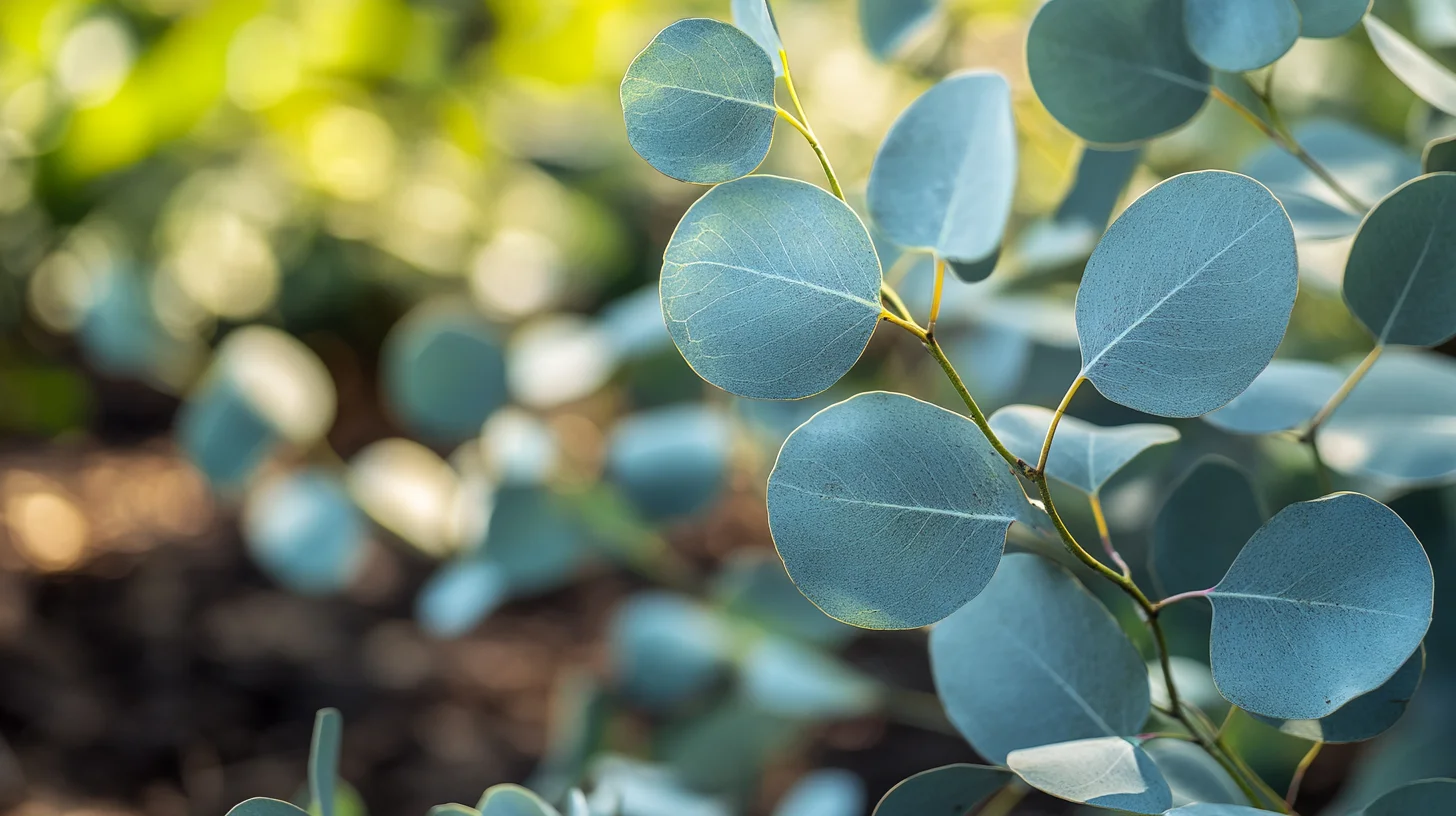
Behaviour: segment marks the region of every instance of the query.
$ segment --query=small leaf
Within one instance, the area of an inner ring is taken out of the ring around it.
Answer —
[[[1246,805],[1248,800],[1235,781],[1211,755],[1199,745],[1178,739],[1153,739],[1142,746],[1163,775],[1171,791],[1173,805],[1178,806],[1199,802],[1207,802]]]
[[[1118,737],[1106,737],[1036,747],[1013,751],[1007,759],[1008,766],[1032,787],[1062,799],[1107,808],[1145,814],[1160,814],[1171,806],[1171,792],[1161,773],[1148,755],[1130,740]]]
[[[529,789],[513,784],[501,784],[490,787],[483,795],[476,807],[482,816],[559,816],[556,810]]]
[[[365,519],[338,478],[330,472],[311,469],[271,479],[249,493],[243,512],[242,532],[252,558],[269,576],[290,590],[304,595],[327,595],[343,591],[363,569],[367,548],[367,531]]]
[[[1385,483],[1406,487],[1448,482],[1456,470],[1456,362],[1443,355],[1424,351],[1393,348],[1386,351],[1321,429],[1316,441],[1327,464],[1341,473],[1374,477]]]
[[[1187,32],[1193,51],[1210,67],[1234,73],[1256,70],[1271,64],[1289,51],[1300,35],[1301,15],[1293,0],[1184,0]]]
[[[1435,347],[1456,336],[1456,274],[1456,229],[1456,174],[1438,174],[1417,178],[1394,191],[1377,205],[1360,226],[1345,270],[1343,292],[1351,311],[1381,343]]]
[[[782,561],[773,555],[741,550],[734,555],[713,582],[712,595],[715,603],[735,617],[751,621],[769,631],[821,646],[837,647],[854,637],[857,630],[827,616],[804,597],[789,578]]]
[[[1150,694],[1144,662],[1108,610],[1064,568],[1030,553],[1008,555],[986,590],[931,631],[930,656],[936,687],[952,723],[981,755],[994,762],[1005,762],[1008,754],[1019,749],[1097,737],[1114,737],[1137,733],[1150,711]]]
[[[1018,481],[975,426],[964,417],[904,395],[876,392],[861,394],[823,410],[787,438],[769,480],[767,498],[770,530],[790,576],[803,594],[833,618],[864,628],[907,630],[941,620],[976,596],[996,572],[1008,529],[1027,502]]]
[[[1140,454],[1152,447],[1176,442],[1180,437],[1178,430],[1168,426],[1153,424],[1134,424],[1110,427],[1099,426],[1065,415],[1060,421],[1046,464],[1046,474],[1086,493],[1095,495],[1110,478]],[[1010,450],[1023,460],[1032,463],[1037,462],[1053,412],[1040,406],[1012,405],[998,410],[989,420],[992,428]]]
[[[1209,596],[1214,609],[1210,660],[1220,692],[1233,703],[1252,712],[1282,719],[1319,719],[1387,681],[1418,647],[1430,623],[1433,593],[1432,569],[1419,540],[1393,511],[1371,498],[1356,493],[1339,493],[1314,501],[1289,505],[1256,533]]]
[[[769,0],[732,0],[731,9],[733,23],[760,45],[767,54],[773,66],[775,76],[783,76],[784,70],[780,52],[783,46]]]
[[[577,789],[572,789],[568,795],[566,810],[563,816],[594,816],[589,805],[587,798],[581,790]]]
[[[629,67],[619,90],[629,139],[634,149],[660,172],[683,181],[710,185],[741,177],[753,171],[768,154],[777,118],[774,67],[757,43],[736,27],[709,19],[682,20],[661,31]]]
[[[1110,227],[1087,264],[1076,302],[1076,320],[1083,357],[1082,373],[1110,400],[1149,414],[1190,418],[1219,408],[1240,394],[1268,364],[1285,333],[1297,291],[1298,275],[1293,230],[1281,205],[1265,187],[1246,177],[1219,170],[1183,174],[1161,183],[1131,205]]]
[[[1053,268],[1085,259],[1095,246],[1106,227],[1142,157],[1142,148],[1124,150],[1102,149],[1088,145],[1083,149],[1073,183],[1051,219],[1034,223],[1022,232],[1018,240],[1017,255],[1030,269]]]
[[[335,816],[335,790],[338,777],[340,746],[342,734],[342,718],[338,709],[327,708],[317,711],[308,765],[309,791],[310,801],[316,804],[321,816]]]
[[[1344,376],[1337,368],[1328,364],[1308,361],[1275,359],[1245,391],[1224,407],[1204,416],[1207,422],[1225,431],[1242,434],[1267,434],[1299,428],[1309,422],[1343,384]]]
[[[1370,8],[1371,0],[1295,0],[1301,16],[1301,36],[1311,38],[1331,38],[1340,36],[1355,27]]]
[[[1006,784],[1013,776],[1003,768],[966,764],[953,764],[920,772],[902,781],[889,790],[876,806],[872,816],[964,816]]]
[[[876,57],[883,61],[891,59],[908,44],[909,40],[932,20],[941,0],[858,0],[858,12],[862,35],[867,46]]]
[[[866,794],[864,782],[855,774],[841,769],[826,769],[812,772],[801,779],[785,794],[774,811],[774,816],[860,816],[864,813]]]
[[[1102,0],[1051,0],[1039,9],[1027,37],[1028,70],[1036,93],[1051,114],[1069,130],[1091,143],[1123,144],[1148,140],[1185,125],[1202,107],[1210,94],[1210,71],[1191,51],[1185,33],[1182,3],[1159,0],[1127,0],[1111,5]]]
[[[770,635],[759,639],[742,659],[740,683],[744,695],[761,710],[791,719],[804,720],[843,718],[862,716],[874,710],[880,703],[878,686],[833,656],[789,639]]]
[[[627,696],[638,703],[655,708],[671,707],[697,696],[724,676],[729,666],[731,632],[723,620],[686,598],[660,591],[651,591],[632,596],[618,609],[610,624],[608,638],[616,680]]]
[[[290,803],[270,798],[257,797],[246,800],[236,805],[227,812],[227,816],[309,816],[306,811]]]
[[[432,807],[428,812],[428,816],[480,816],[480,811],[457,803],[449,803]]]
[[[477,556],[499,567],[513,598],[539,594],[564,586],[573,578],[590,555],[586,535],[559,498],[546,489],[533,487],[507,487],[497,491],[483,551]]]
[[[1452,813],[1456,806],[1456,779],[1428,779],[1407,784],[1386,793],[1359,812],[1358,816],[1409,816]]]
[[[1165,816],[1258,816],[1276,811],[1268,811],[1241,805],[1210,803],[1197,803],[1183,806],[1166,812]]]
[[[881,315],[879,262],[864,226],[849,207],[825,191],[804,182],[769,176],[755,176],[715,187],[691,207],[678,226],[665,253],[661,284],[662,310],[675,343],[693,369],[708,382],[739,396],[773,399],[795,399],[819,393],[837,382],[860,357]]]
[[[385,340],[380,359],[381,390],[389,410],[414,435],[437,443],[458,443],[478,435],[485,420],[507,402],[506,363],[502,344],[495,330],[473,309],[452,303],[428,303],[413,311],[392,328]]]
[[[447,639],[460,637],[473,629],[509,599],[508,577],[500,566],[484,559],[466,558],[440,567],[423,586],[416,601],[415,617],[422,628],[433,637]]]
[[[1422,166],[1425,173],[1456,172],[1456,135],[1433,140],[1427,145],[1423,152]]]
[[[1371,14],[1364,17],[1364,25],[1377,54],[1391,72],[1421,99],[1450,115],[1456,116],[1456,74],[1443,66],[1388,25]]]
[[[704,405],[686,404],[652,410],[626,417],[613,429],[608,440],[606,468],[610,477],[645,518],[653,521],[690,516],[710,507],[720,494],[726,479],[731,440],[729,426],[723,414]]]
[[[1421,682],[1425,666],[1425,649],[1422,645],[1390,679],[1377,689],[1356,698],[1328,716],[1317,720],[1279,720],[1255,714],[1251,715],[1291,736],[1316,742],[1333,743],[1347,743],[1372,739],[1394,726],[1404,713]]]
[[[1264,523],[1265,515],[1252,483],[1245,470],[1218,456],[1201,459],[1173,489],[1155,517],[1152,534],[1151,567],[1155,581],[1164,595],[1208,589],[1218,583],[1248,541]]]
[[[903,248],[930,251],[956,265],[959,274],[968,281],[982,279],[991,271],[1011,209],[1017,174],[1017,140],[1009,86],[1001,75],[989,72],[960,72],[941,81],[917,98],[897,119],[877,153],[869,181],[867,196],[871,218],[891,241]]]

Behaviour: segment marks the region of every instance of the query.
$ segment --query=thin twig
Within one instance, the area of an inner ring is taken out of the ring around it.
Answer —
[[[1293,807],[1307,772],[1321,751],[1324,742],[1315,742],[1296,767],[1292,777],[1284,800],[1287,806]]]
[[[937,256],[935,260],[934,280],[932,300],[926,330],[927,334],[933,334],[939,315],[941,307],[946,263],[944,259]]]
[[[1073,382],[1054,412],[1048,428],[1036,467],[1037,473],[1044,473],[1053,440],[1061,419],[1080,386],[1085,381],[1085,377],[1079,375]]]
[[[786,50],[780,49],[779,55],[783,65],[785,86],[798,117],[796,119],[781,108],[777,109],[790,123],[795,125],[808,142],[821,163],[829,184],[834,195],[843,201],[845,196],[838,178],[821,143],[813,131],[799,97],[790,72]]]
[[[1311,421],[1309,426],[1302,436],[1302,442],[1314,439],[1319,429],[1345,400],[1368,372],[1384,351],[1384,344],[1377,344],[1351,373],[1337,391],[1320,410]]]
[[[1092,513],[1106,554],[1121,570],[1124,577],[1131,578],[1131,571],[1130,567],[1113,545],[1108,525],[1104,514],[1099,492],[1095,491],[1088,496]]]

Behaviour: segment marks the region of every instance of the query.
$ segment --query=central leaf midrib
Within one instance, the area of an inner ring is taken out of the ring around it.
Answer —
[[[880,311],[880,305],[850,293],[826,287],[818,284],[773,273],[719,261],[703,260],[675,262],[679,268],[702,265],[711,266],[738,271],[773,280],[802,287],[848,301],[866,306],[875,311]]]
[[[730,96],[702,89],[698,89],[664,83],[642,77],[631,77],[632,81],[642,83],[660,89],[669,89],[751,106],[771,111],[777,112],[776,106],[740,97]]]
[[[783,481],[782,486],[813,497],[850,504],[887,509],[953,517],[976,521],[990,521],[1011,523],[1016,520],[1013,516],[1009,516],[969,513],[947,508],[930,507],[922,505],[904,505],[887,502],[879,502],[828,494]]]
[[[1386,616],[1419,622],[1421,618],[1387,610],[1383,610],[1345,604],[1329,601],[1318,601],[1250,593],[1215,590],[1209,593],[1210,598],[1226,598],[1278,602],[1296,606],[1314,606],[1340,609],[1360,613]]]

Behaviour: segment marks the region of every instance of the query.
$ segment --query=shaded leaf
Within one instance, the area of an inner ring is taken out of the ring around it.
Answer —
[[[1092,251],[1108,223],[1142,157],[1141,148],[1119,150],[1098,148],[1088,144],[1081,154],[1073,183],[1051,219],[1034,223],[1022,231],[1018,239],[1017,256],[1030,268],[1049,268],[1083,259]]]
[[[1164,596],[1210,588],[1218,583],[1248,541],[1264,523],[1265,515],[1248,473],[1235,464],[1219,457],[1205,457],[1175,486],[1154,518],[1150,562],[1155,581]]]
[[[783,797],[774,811],[774,816],[860,816],[864,813],[866,796],[865,783],[855,774],[841,769],[826,769],[811,772],[797,782]]]
[[[467,558],[444,565],[435,572],[421,589],[416,601],[415,615],[422,629],[436,638],[457,638],[472,630],[509,599],[508,579],[501,567],[487,560]]]
[[[1276,359],[1257,377],[1244,392],[1222,408],[1203,416],[1207,422],[1225,431],[1243,434],[1267,434],[1299,428],[1309,422],[1343,384],[1344,376],[1335,366],[1320,362]]]
[[[1456,136],[1449,136],[1444,138],[1436,139],[1427,144],[1423,152],[1422,167],[1425,173],[1450,172],[1456,172]]]
[[[1321,429],[1317,441],[1325,461],[1334,469],[1347,474],[1373,477],[1394,485],[1407,486],[1447,482],[1456,472],[1456,363],[1442,355],[1424,351],[1393,348],[1386,351]]]
[[[1141,453],[1152,447],[1176,442],[1180,437],[1178,430],[1165,425],[1143,424],[1103,427],[1065,415],[1060,421],[1047,461],[1046,470],[1048,475],[1089,494],[1096,494],[1108,480]],[[1038,406],[1014,405],[1001,408],[989,419],[992,428],[1005,445],[1020,458],[1032,464],[1037,463],[1053,411]]]
[[[1431,779],[1411,783],[1390,791],[1368,805],[1360,812],[1358,816],[1413,816],[1417,814],[1433,814],[1449,813],[1456,809],[1456,779]]]
[[[1200,802],[1246,805],[1248,801],[1236,782],[1208,752],[1197,744],[1177,739],[1154,739],[1141,746],[1158,768],[1169,786],[1173,805],[1178,806]]]
[[[307,811],[287,802],[269,798],[257,797],[245,801],[236,805],[227,812],[227,816],[307,816]]]
[[[811,643],[831,647],[840,645],[856,635],[857,630],[826,615],[800,593],[789,577],[782,562],[771,554],[741,551],[734,554],[713,582],[712,597],[728,613],[744,620],[751,620],[768,630]]]
[[[1340,36],[1356,26],[1365,15],[1371,6],[1371,0],[1295,0],[1301,15],[1301,36],[1312,38],[1331,38]]]
[[[731,439],[729,424],[721,413],[704,405],[688,404],[657,409],[629,416],[612,428],[607,444],[606,472],[644,517],[651,521],[691,515],[707,508],[718,498],[726,478]]]
[[[699,695],[723,677],[729,666],[731,632],[723,620],[688,599],[665,592],[653,591],[635,595],[620,606],[609,625],[608,641],[617,682],[626,695],[640,704],[661,708],[670,707]]]
[[[793,719],[823,719],[861,716],[874,710],[881,703],[877,685],[833,656],[787,638],[769,635],[759,639],[742,659],[740,683],[747,698],[764,711]]]
[[[909,40],[933,19],[939,4],[939,0],[858,0],[858,14],[862,35],[869,50],[880,60],[889,60],[908,44]]]
[[[1171,806],[1171,792],[1161,773],[1148,755],[1130,740],[1119,737],[1106,737],[1014,750],[1007,759],[1008,766],[1029,785],[1059,798],[1106,808],[1145,814],[1160,814]]]
[[[1300,35],[1301,15],[1293,0],[1184,0],[1187,32],[1193,50],[1203,62],[1214,68],[1231,72],[1251,71],[1267,66],[1288,52]]]
[[[1003,768],[966,764],[953,764],[920,772],[898,783],[885,794],[874,810],[873,816],[963,816],[1004,786],[1012,777],[1011,773]]]
[[[1359,228],[1344,274],[1343,293],[1349,308],[1381,344],[1437,346],[1456,335],[1456,274],[1456,229],[1456,174],[1438,174],[1417,178],[1394,191],[1371,211]]]
[[[1456,116],[1456,75],[1377,17],[1367,14],[1364,18],[1365,29],[1377,54],[1391,72],[1421,99],[1450,115]]]
[[[380,379],[384,400],[393,415],[415,436],[439,443],[458,443],[478,435],[485,420],[508,400],[504,350],[496,332],[480,315],[467,306],[450,303],[428,303],[410,313],[389,331],[380,355]]]
[[[504,487],[497,491],[483,550],[477,556],[499,567],[513,597],[535,595],[555,589],[570,581],[590,555],[586,533],[557,496],[542,487]]]
[[[1316,742],[1335,743],[1357,742],[1374,738],[1392,727],[1402,716],[1420,684],[1425,668],[1425,649],[1422,645],[1393,676],[1377,689],[1355,698],[1330,715],[1319,720],[1279,720],[1255,714],[1253,716],[1289,735]]]
[[[308,764],[309,801],[317,805],[320,816],[335,816],[335,790],[338,777],[339,758],[342,735],[342,716],[337,709],[325,708],[318,711],[316,715]]]
[[[731,7],[732,19],[735,25],[746,33],[763,48],[769,57],[776,76],[783,76],[784,70],[780,52],[783,46],[769,0],[732,0]]]

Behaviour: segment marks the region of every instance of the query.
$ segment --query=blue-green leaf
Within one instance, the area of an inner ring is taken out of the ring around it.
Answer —
[[[343,591],[363,568],[367,546],[367,529],[363,516],[336,475],[320,470],[308,470],[267,481],[250,494],[245,506],[241,526],[250,554],[263,571],[291,591],[308,595],[325,595]]]
[[[1164,816],[1258,816],[1278,811],[1269,811],[1241,805],[1213,803],[1195,803],[1176,808],[1167,812]]]
[[[590,555],[585,533],[556,496],[542,487],[505,487],[497,492],[483,551],[477,556],[499,567],[513,596],[526,596],[550,591],[567,583]]]
[[[1210,71],[1190,49],[1185,33],[1183,3],[1160,0],[1126,0],[1113,4],[1100,0],[1051,0],[1039,9],[1027,37],[1028,70],[1036,93],[1051,114],[1069,130],[1091,143],[1120,144],[1147,140],[1182,126],[1198,112],[1210,94]]]
[[[693,369],[712,384],[743,397],[794,399],[822,392],[843,376],[860,356],[880,319],[880,264],[864,225],[849,207],[825,191],[804,182],[769,176],[754,176],[713,188],[691,207],[680,223],[666,250],[661,282],[662,310],[675,343]]]
[[[338,709],[327,708],[317,711],[308,765],[309,800],[318,807],[320,816],[335,816],[335,790],[338,777],[339,756],[342,734],[342,718]]]
[[[879,689],[871,680],[855,671],[833,656],[787,638],[769,635],[759,639],[742,659],[740,682],[744,695],[762,711],[792,719],[810,720],[861,716],[874,710],[880,701]]]
[[[1264,523],[1265,515],[1252,483],[1244,470],[1228,460],[1216,457],[1208,457],[1201,460],[1174,488],[1154,519],[1150,562],[1154,580],[1164,595],[1208,589],[1218,583],[1249,539]]]
[[[557,811],[533,792],[525,788],[512,784],[501,784],[490,787],[483,795],[476,807],[482,816],[558,816]]]
[[[1020,234],[1016,254],[1028,268],[1050,268],[1085,259],[1100,238],[1142,157],[1142,149],[1101,149],[1088,145],[1081,153],[1073,183],[1051,219],[1034,223]]]
[[[682,20],[661,31],[629,67],[619,90],[629,139],[634,149],[660,172],[686,182],[713,184],[745,176],[759,166],[769,151],[777,116],[774,67],[763,50],[749,35],[729,24],[707,19]]]
[[[1456,239],[1456,174],[1438,174],[1417,178],[1394,191],[1372,210],[1359,228],[1344,274],[1343,293],[1349,308],[1381,344],[1437,346],[1456,335]]]
[[[858,12],[862,35],[867,46],[876,57],[882,60],[889,60],[908,44],[909,40],[932,20],[939,4],[939,0],[858,0]]]
[[[735,25],[749,35],[768,54],[776,76],[782,76],[784,71],[780,52],[783,47],[769,0],[732,0],[731,7],[732,19]]]
[[[643,516],[653,521],[691,515],[709,507],[721,491],[725,480],[730,449],[730,427],[721,413],[702,405],[688,404],[663,408],[634,415],[623,420],[612,430],[608,443],[606,467],[608,474]]]
[[[1348,190],[1363,201],[1375,202],[1420,173],[1420,167],[1401,147],[1338,120],[1313,120],[1294,128],[1294,136],[1306,150]],[[1331,238],[1349,235],[1357,229],[1364,213],[1355,211],[1303,163],[1278,146],[1269,145],[1252,156],[1244,165],[1245,172],[1269,187],[1286,207],[1299,238]]]
[[[860,816],[864,813],[866,794],[864,782],[855,773],[838,769],[826,769],[812,772],[797,782],[783,797],[774,811],[774,816]]]
[[[623,691],[636,702],[653,707],[670,707],[700,694],[723,676],[728,667],[732,635],[724,621],[686,598],[664,592],[647,592],[632,597],[619,608],[610,624],[608,637],[616,678]]]
[[[1432,140],[1423,151],[1422,168],[1425,173],[1456,172],[1456,135]]]
[[[386,404],[399,421],[415,435],[434,442],[457,443],[478,435],[484,421],[507,401],[506,362],[498,335],[481,316],[463,305],[430,303],[413,311],[391,329],[381,352],[381,386]]]
[[[1066,800],[1107,808],[1145,814],[1160,814],[1171,806],[1171,792],[1161,773],[1148,755],[1130,740],[1119,737],[1104,737],[1022,749],[1010,753],[1006,764],[1026,783],[1044,792]]]
[[[1364,18],[1365,29],[1377,54],[1391,72],[1421,99],[1448,114],[1456,117],[1456,75],[1377,17],[1367,14]]]
[[[823,410],[787,438],[768,482],[767,500],[770,529],[791,578],[809,599],[832,617],[863,628],[904,629],[934,624],[976,596],[997,570],[1007,530],[1027,503],[1018,481],[975,426],[964,417],[904,395],[878,392],[861,394]]]
[[[1265,187],[1246,177],[1219,170],[1183,174],[1161,183],[1131,205],[1110,227],[1087,264],[1076,302],[1076,320],[1083,357],[1083,373],[1108,399],[1146,413],[1172,417],[1192,417],[1217,409],[1239,395],[1269,363],[1285,332],[1296,295],[1298,274],[1293,231],[1282,206]]]
[[[309,816],[306,811],[290,803],[270,798],[257,797],[246,800],[236,805],[227,812],[227,816]]]
[[[1017,174],[1017,140],[1009,87],[1002,75],[985,71],[957,73],[939,82],[914,101],[898,118],[880,148],[871,172],[867,194],[870,216],[889,239],[902,248],[932,251],[953,264],[964,278],[969,267],[982,270],[976,281],[990,273],[1011,209]]]
[[[1339,493],[1314,501],[1289,505],[1256,533],[1209,596],[1214,608],[1210,662],[1221,693],[1233,703],[1252,712],[1282,719],[1319,719],[1387,681],[1417,649],[1431,621],[1433,582],[1430,564],[1420,543],[1398,515],[1374,499],[1356,493]]]
[[[1280,720],[1255,714],[1253,716],[1289,735],[1316,742],[1333,743],[1347,743],[1372,739],[1392,727],[1402,716],[1420,684],[1425,668],[1425,649],[1422,645],[1395,674],[1380,687],[1356,698],[1328,716],[1318,720]]]
[[[923,771],[905,779],[889,790],[876,807],[872,816],[964,816],[1011,780],[1011,773],[1002,768],[967,764],[954,764]]]
[[[1316,442],[1328,466],[1347,474],[1374,477],[1388,484],[1407,487],[1447,482],[1456,471],[1456,363],[1446,356],[1422,350],[1393,348],[1386,351],[1321,429]]]
[[[465,558],[443,566],[435,572],[421,589],[416,602],[416,618],[423,630],[437,638],[457,638],[470,631],[509,599],[510,589],[507,576],[500,566],[485,559]]]
[[[1295,0],[1301,16],[1301,36],[1311,38],[1331,38],[1340,36],[1356,26],[1365,15],[1371,6],[1371,0]]]
[[[929,642],[935,685],[953,724],[980,754],[995,762],[1004,762],[1011,751],[1054,743],[1137,733],[1150,711],[1150,693],[1144,663],[1111,614],[1064,568],[1032,554],[1009,554],[985,591],[932,630]]]
[[[1301,15],[1293,0],[1184,0],[1187,32],[1193,51],[1210,67],[1234,73],[1256,70],[1272,63],[1288,52],[1300,35]]]
[[[449,803],[432,807],[428,812],[428,816],[480,816],[480,812],[474,808],[469,807],[456,803]]]
[[[1154,424],[1134,424],[1110,427],[1098,426],[1070,416],[1063,416],[1047,460],[1046,471],[1048,475],[1089,494],[1096,494],[1109,479],[1141,453],[1151,447],[1173,443],[1181,437],[1173,427]],[[1007,447],[1025,462],[1037,463],[1053,411],[1038,406],[1012,405],[998,410],[989,420],[992,428]]]
[[[1242,434],[1266,434],[1295,429],[1309,422],[1343,383],[1344,375],[1332,365],[1318,362],[1276,359],[1261,373],[1245,391],[1224,407],[1204,416],[1207,422],[1225,431]]]
[[[751,621],[768,630],[814,644],[831,647],[841,645],[855,635],[857,630],[825,615],[800,593],[788,576],[782,562],[773,555],[744,550],[737,553],[714,580],[712,597],[728,614]]]
[[[594,816],[584,793],[578,789],[572,789],[568,794],[566,810],[562,816]]]
[[[1456,806],[1456,779],[1428,779],[1407,784],[1388,792],[1365,807],[1357,816],[1421,816],[1452,813]]]
[[[1211,755],[1199,745],[1178,739],[1155,739],[1143,744],[1143,749],[1153,760],[1169,786],[1174,807],[1199,802],[1208,802],[1247,805],[1248,800],[1235,781]]]

